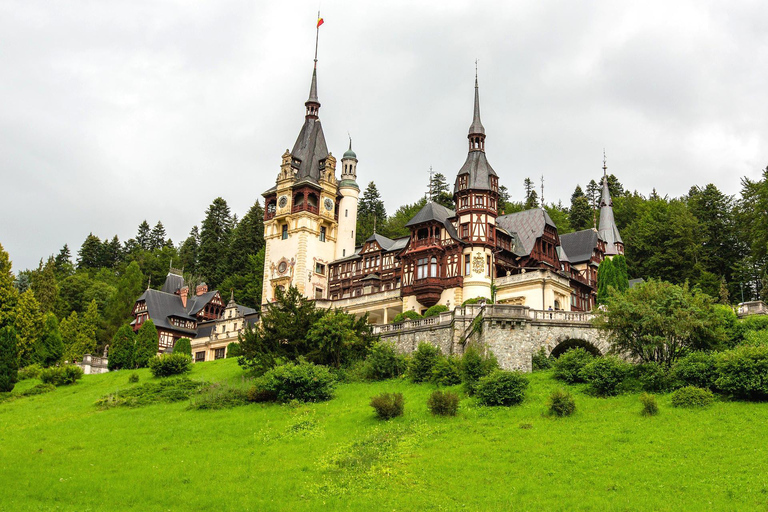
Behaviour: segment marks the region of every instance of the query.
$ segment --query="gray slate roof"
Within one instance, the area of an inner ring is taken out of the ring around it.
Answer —
[[[469,176],[467,188],[479,190],[491,190],[490,181],[489,176],[498,176],[488,162],[484,151],[475,150],[477,151],[470,151],[464,164],[458,173],[454,187],[454,194],[458,191],[459,176],[466,174]]]
[[[473,121],[469,129],[469,135],[478,134],[486,134],[480,118],[479,96],[478,85],[477,77],[476,76],[475,85],[474,110]]]
[[[519,256],[526,256],[530,254],[534,246],[537,239],[542,236],[546,225],[556,226],[546,211],[539,208],[506,215],[497,218],[496,223],[508,232],[516,234],[516,246],[514,252]]]
[[[147,289],[136,301],[146,300],[147,310],[150,318],[154,323],[156,327],[175,330],[192,334],[196,333],[194,329],[187,329],[172,325],[169,321],[169,317],[177,317],[182,319],[196,321],[196,318],[186,311],[182,304],[180,296],[153,289]]]
[[[598,244],[598,233],[594,229],[590,228],[581,231],[560,235],[560,244],[568,255],[571,263],[576,264],[587,262],[591,259],[594,250]]]
[[[454,211],[434,202],[428,202],[413,218],[406,223],[405,227],[411,227],[425,222],[436,221],[441,223],[452,238],[460,240],[454,226],[449,220],[456,215]]]
[[[374,233],[364,242],[370,242],[375,241],[384,251],[388,251],[396,241],[393,240],[376,233]]]
[[[185,285],[183,277],[177,274],[169,272],[163,285],[161,291],[172,294],[183,287]]]
[[[600,238],[606,242],[606,255],[614,255],[619,253],[615,245],[617,243],[623,243],[618,228],[615,223],[610,194],[606,176],[604,174],[603,183],[603,187],[600,207],[599,234]]]
[[[292,156],[300,161],[296,178],[299,183],[305,178],[311,182],[318,182],[320,175],[320,161],[326,159],[329,154],[321,124],[319,119],[306,118],[298,137],[291,152]]]

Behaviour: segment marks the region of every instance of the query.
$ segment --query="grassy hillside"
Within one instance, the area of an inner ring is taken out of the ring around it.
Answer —
[[[0,403],[0,510],[32,510],[578,510],[765,510],[768,506],[768,449],[765,442],[768,404],[719,402],[707,410],[671,409],[668,396],[660,396],[660,416],[642,418],[636,394],[607,399],[592,398],[575,388],[577,414],[564,420],[544,416],[546,397],[559,385],[548,372],[533,374],[526,403],[514,408],[482,408],[465,399],[456,418],[433,418],[424,404],[433,387],[399,382],[341,384],[333,401],[302,406],[258,404],[221,411],[187,411],[188,402],[99,410],[93,403],[103,395],[138,384],[128,384],[129,372],[124,371],[85,377],[78,384],[46,394]],[[406,396],[406,415],[385,424],[375,419],[368,404],[370,396],[384,391],[399,391]],[[233,359],[195,364],[192,379],[238,381],[244,375]],[[34,386],[38,381],[19,382],[14,394]],[[154,381],[148,371],[140,370],[141,383]]]

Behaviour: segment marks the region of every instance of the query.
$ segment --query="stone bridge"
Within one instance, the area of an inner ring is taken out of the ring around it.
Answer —
[[[498,305],[468,305],[433,317],[412,321],[374,326],[374,333],[380,335],[381,339],[392,344],[399,350],[406,353],[413,352],[420,342],[427,342],[440,348],[444,354],[462,355],[466,346],[473,345],[492,352],[503,369],[529,372],[532,368],[532,356],[543,347],[547,354],[557,355],[574,346],[582,346],[596,354],[606,354],[609,348],[606,334],[592,326],[593,313],[578,312],[533,310],[524,306]]]

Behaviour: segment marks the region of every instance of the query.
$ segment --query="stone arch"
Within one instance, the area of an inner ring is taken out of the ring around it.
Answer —
[[[602,356],[603,354],[599,347],[589,341],[578,338],[570,338],[570,337],[558,341],[555,347],[551,350],[550,355],[552,357],[557,358],[570,349],[579,347],[584,349],[596,356]]]

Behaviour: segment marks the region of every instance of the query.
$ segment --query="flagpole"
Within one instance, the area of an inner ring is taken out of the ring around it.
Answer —
[[[318,48],[319,34],[319,25],[320,24],[318,23],[316,29],[316,44],[314,60],[314,66],[316,70]],[[319,22],[320,19],[320,11],[318,11],[318,22]]]

